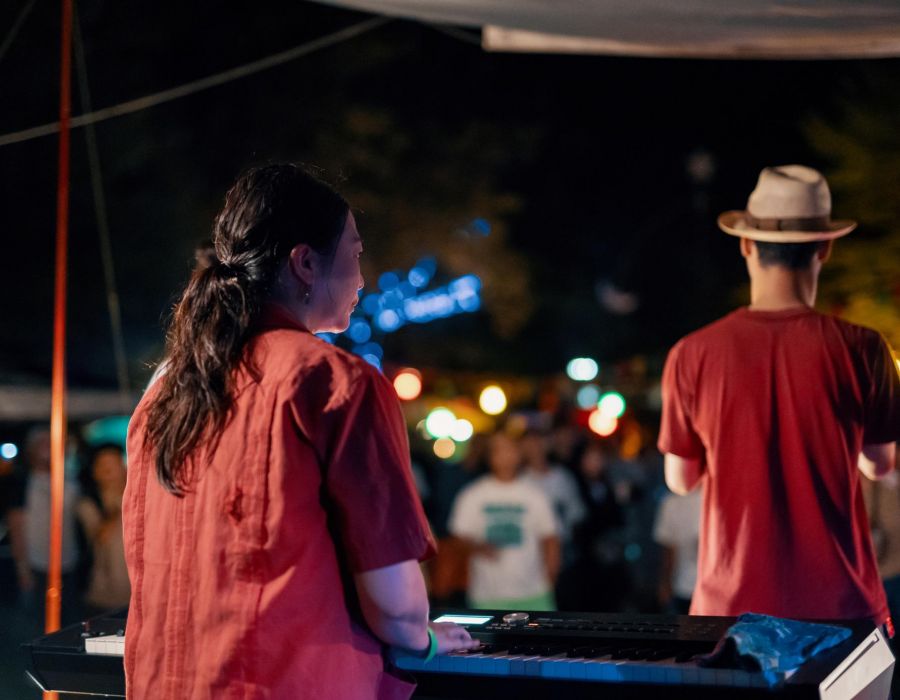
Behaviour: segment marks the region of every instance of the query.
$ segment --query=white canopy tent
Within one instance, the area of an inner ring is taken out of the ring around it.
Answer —
[[[900,0],[444,0],[318,0],[325,3],[384,15],[439,23],[482,28],[482,46],[489,51],[573,53],[661,57],[745,59],[835,59],[900,57]]]

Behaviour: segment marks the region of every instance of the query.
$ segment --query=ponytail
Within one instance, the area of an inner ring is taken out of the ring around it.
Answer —
[[[333,253],[343,228],[350,207],[334,190],[295,165],[283,164],[251,169],[227,193],[225,206],[216,221],[213,240],[216,253],[205,267],[199,264],[175,309],[168,333],[166,371],[159,380],[158,393],[149,406],[145,444],[154,450],[158,481],[174,495],[182,496],[194,477],[184,469],[189,455],[225,426],[232,400],[234,373],[241,360],[247,342],[254,330],[264,303],[272,291],[281,264],[295,245],[305,242],[320,252]]]

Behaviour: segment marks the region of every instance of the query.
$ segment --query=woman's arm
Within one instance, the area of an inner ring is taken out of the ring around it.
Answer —
[[[364,618],[375,635],[387,644],[418,653],[426,652],[430,643],[428,632],[429,625],[437,637],[439,653],[476,647],[479,643],[462,627],[447,623],[428,625],[429,608],[425,584],[418,562],[413,559],[385,567],[361,573],[355,575],[355,582]]]

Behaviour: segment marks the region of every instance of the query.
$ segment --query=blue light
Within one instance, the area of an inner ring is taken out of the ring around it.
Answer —
[[[391,290],[384,293],[381,298],[380,307],[382,309],[391,309],[398,310],[402,308],[403,302],[403,295],[399,286]]]
[[[485,218],[476,218],[471,222],[469,226],[472,231],[483,236],[488,236],[491,232],[491,225]]]
[[[404,280],[400,284],[395,291],[401,298],[407,298],[415,296],[417,293],[417,288],[408,281]]]
[[[415,267],[421,268],[428,276],[430,279],[435,274],[437,267],[437,263],[434,256],[427,256],[420,259],[416,262]]]
[[[399,285],[400,281],[399,275],[395,271],[391,271],[382,274],[379,278],[378,283],[379,288],[384,292],[387,292],[394,289]]]
[[[412,268],[408,274],[408,280],[411,285],[416,288],[423,288],[430,282],[430,276],[425,269],[417,266]]]
[[[576,397],[576,401],[579,407],[585,410],[596,408],[600,395],[600,391],[598,386],[594,384],[588,384],[581,387],[578,391]]]
[[[14,459],[18,454],[18,449],[16,445],[12,443],[3,443],[0,447],[0,455],[3,459],[10,460]]]
[[[349,327],[347,333],[351,340],[358,344],[367,342],[371,338],[372,332],[370,325],[367,321],[360,319],[352,322]]]
[[[376,324],[381,331],[388,332],[392,332],[403,326],[403,318],[400,313],[396,310],[388,308],[380,312],[376,318]]]
[[[359,356],[372,355],[378,358],[379,360],[383,358],[383,348],[377,343],[373,342],[369,342],[353,347],[353,353],[359,355]]]
[[[378,312],[380,303],[381,295],[376,293],[372,293],[364,296],[360,304],[362,310],[366,315],[373,316]]]
[[[328,343],[333,344],[335,343],[336,335],[332,333],[325,332],[321,332],[314,335]]]
[[[381,364],[381,360],[377,356],[370,354],[364,354],[361,358],[380,371],[382,369]]]

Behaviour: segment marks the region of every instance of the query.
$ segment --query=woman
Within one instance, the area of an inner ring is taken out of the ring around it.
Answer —
[[[428,625],[428,605],[418,561],[433,555],[433,543],[412,482],[406,434],[396,396],[388,381],[364,361],[316,338],[313,332],[345,330],[362,284],[359,266],[362,244],[347,203],[330,188],[292,164],[251,169],[230,189],[213,231],[216,260],[196,270],[175,311],[169,335],[166,372],[147,392],[131,422],[128,445],[130,470],[124,505],[126,558],[133,583],[124,658],[130,698],[339,698],[356,699],[409,697],[413,688],[386,667],[386,644],[421,654],[475,647],[467,631],[454,625]]]
[[[130,596],[130,585],[124,557],[121,510],[123,495],[126,483],[126,469],[123,448],[119,445],[108,443],[92,447],[80,476],[82,491],[76,506],[76,515],[90,548],[91,564],[85,602],[87,606],[87,616],[128,605]]]

